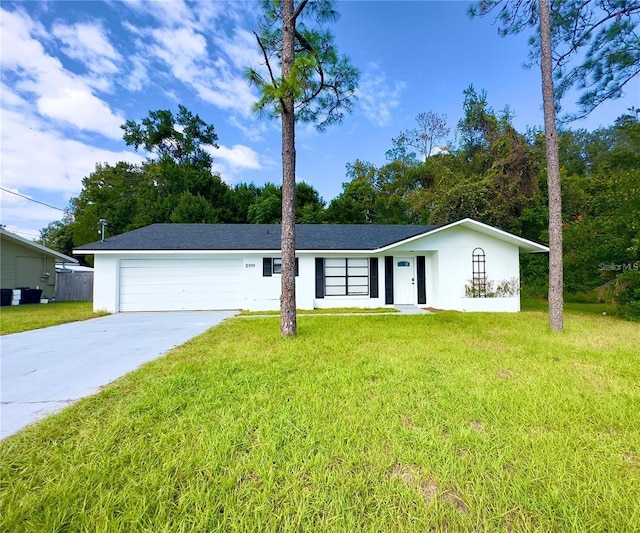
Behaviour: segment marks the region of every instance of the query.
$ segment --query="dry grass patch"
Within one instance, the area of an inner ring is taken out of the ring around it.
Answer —
[[[461,514],[469,515],[469,509],[460,496],[455,490],[442,491],[433,478],[425,478],[417,468],[411,468],[405,465],[399,463],[395,463],[390,471],[391,478],[399,479],[403,483],[409,487],[417,489],[428,504],[437,499],[451,503]]]

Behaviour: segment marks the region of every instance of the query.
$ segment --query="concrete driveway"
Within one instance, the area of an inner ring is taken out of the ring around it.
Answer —
[[[0,337],[1,359],[1,380],[0,439],[4,439],[30,424],[84,397],[95,393],[103,386],[185,342],[236,313],[232,311],[199,311],[190,312],[120,313],[94,319]]]

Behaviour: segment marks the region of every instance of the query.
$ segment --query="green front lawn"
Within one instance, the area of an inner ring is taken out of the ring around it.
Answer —
[[[564,311],[567,313],[580,314],[591,314],[617,317],[617,312],[615,306],[604,303],[578,303],[565,301],[563,305]],[[548,311],[548,302],[545,300],[523,299],[521,301],[521,307],[522,311],[541,311],[547,313]]]
[[[596,315],[567,314],[565,334],[549,333],[546,314],[533,311],[510,315],[443,313],[413,316],[302,316],[297,339],[281,339],[278,318],[251,320],[232,319],[122,379],[98,394],[4,441],[0,446],[0,531],[241,531],[384,532],[413,531],[637,531],[640,517],[640,333],[638,325]]]
[[[2,335],[37,329],[48,327],[65,323],[79,321],[106,315],[106,311],[94,313],[91,302],[55,302],[47,304],[31,304],[15,306],[5,306],[0,308],[0,331]]]

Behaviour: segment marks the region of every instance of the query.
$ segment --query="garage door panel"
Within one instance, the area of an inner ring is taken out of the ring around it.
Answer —
[[[208,302],[233,301],[237,300],[236,293],[200,293],[196,294],[186,292],[182,293],[161,294],[159,293],[135,293],[123,295],[121,299],[121,303],[131,303],[136,302],[141,303],[145,301],[156,302],[163,301],[167,301],[167,297],[170,297],[171,301],[195,301]]]
[[[234,310],[243,308],[238,302],[216,302],[215,307],[208,308],[203,308],[201,301],[193,302],[184,302],[174,301],[169,309],[167,307],[165,302],[144,302],[144,309],[139,308],[140,304],[135,303],[122,305],[120,309],[123,312],[149,311],[149,312],[158,311],[199,311],[215,309],[216,310]]]
[[[223,266],[225,267],[209,266],[200,266],[187,265],[179,267],[170,267],[174,274],[168,273],[167,269],[134,267],[122,267],[122,275],[126,278],[160,278],[164,279],[175,274],[179,274],[183,279],[194,276],[199,277],[208,278],[212,276],[238,276],[239,267]]]
[[[189,284],[181,285],[180,289],[168,291],[162,289],[157,286],[152,284],[132,286],[121,292],[121,297],[132,295],[141,295],[154,294],[169,295],[192,294],[196,291],[198,294],[221,295],[228,295],[232,298],[241,291],[242,287],[239,283],[218,283],[216,284],[201,285],[197,284],[191,285]]]
[[[172,267],[166,267],[162,268],[158,267],[144,267],[128,266],[122,265],[122,267],[126,272],[127,275],[135,276],[148,275],[166,275],[168,269],[178,271],[182,273],[205,274],[211,272],[221,275],[230,275],[237,274],[237,267],[234,265],[210,265],[212,264],[196,265],[191,264]]]
[[[218,284],[223,285],[231,284],[236,285],[241,285],[240,281],[236,281],[236,276],[216,276],[212,275],[206,276],[195,276],[185,275],[178,279],[172,279],[168,281],[166,277],[156,276],[135,277],[125,276],[121,276],[121,286],[128,291],[131,288],[145,286],[153,286],[155,287],[165,285],[167,289],[171,289],[170,285],[177,285],[185,287],[195,287],[199,285],[205,286]]]
[[[217,309],[241,309],[244,299],[242,277],[242,261],[238,259],[127,259],[120,262],[120,311],[198,310]]]
[[[158,305],[164,305],[166,308],[167,300],[161,295],[129,294],[120,301],[121,306],[135,306],[151,304]],[[171,307],[189,303],[200,305],[207,303],[207,299],[199,295],[195,296],[190,294],[176,294],[171,296]],[[223,299],[216,295],[212,295],[208,302],[213,309],[220,309],[223,304],[225,309],[238,309],[237,301]]]
[[[241,259],[231,258],[205,258],[177,259],[159,258],[157,259],[122,259],[120,263],[122,267],[133,268],[153,268],[157,269],[170,268],[175,268],[187,265],[192,265],[196,262],[201,262],[202,267],[205,264],[217,266],[225,265],[234,266],[241,263]]]

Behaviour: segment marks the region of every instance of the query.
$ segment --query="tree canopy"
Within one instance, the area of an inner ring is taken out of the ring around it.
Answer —
[[[211,166],[213,159],[205,147],[217,148],[217,137],[214,126],[205,123],[198,115],[194,115],[184,105],[179,105],[176,117],[170,110],[162,110],[150,111],[148,116],[139,123],[128,119],[121,127],[124,131],[123,139],[127,145],[133,146],[136,150],[143,145],[147,152],[154,154],[161,160],[169,159],[178,164],[184,164],[189,163],[193,166],[207,168]]]

